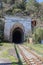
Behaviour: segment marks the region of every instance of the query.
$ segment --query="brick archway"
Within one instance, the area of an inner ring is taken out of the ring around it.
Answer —
[[[10,32],[10,42],[12,42],[12,36],[15,36],[13,35],[12,34],[17,31],[18,33],[16,35],[18,34],[21,35],[22,39],[21,37],[22,41],[24,41],[24,32],[25,32],[23,24],[19,23],[15,23],[11,29]]]

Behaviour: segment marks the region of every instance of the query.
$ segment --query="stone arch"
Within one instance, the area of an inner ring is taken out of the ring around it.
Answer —
[[[24,33],[22,34],[23,38],[22,38],[24,41],[23,37],[24,39],[24,35],[25,30],[23,24],[19,23],[15,23],[11,29],[10,32],[10,42],[12,42],[12,37],[13,31],[17,30],[22,33]]]

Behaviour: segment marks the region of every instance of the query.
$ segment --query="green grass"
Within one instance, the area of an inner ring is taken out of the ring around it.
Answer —
[[[43,56],[43,44],[34,44],[24,43],[24,45],[28,46],[30,49],[35,51],[39,54]]]
[[[8,51],[6,49],[3,53],[2,51],[1,57],[7,58],[8,56]]]
[[[8,55],[8,51],[7,50],[3,52],[1,56],[1,57],[5,58],[9,58],[10,62],[11,60],[12,65],[19,65],[14,63],[18,63],[18,61],[14,56]]]
[[[14,44],[12,43],[3,43],[2,42],[3,46],[1,46],[5,48],[4,52],[3,50],[1,50],[2,52],[0,56],[0,58],[6,58],[7,60],[7,58],[11,61],[12,65],[18,65],[18,61],[15,57],[15,56],[10,55],[8,51],[9,49],[13,49],[14,48]]]
[[[3,46],[7,48],[14,48],[14,44],[12,43],[3,43]]]

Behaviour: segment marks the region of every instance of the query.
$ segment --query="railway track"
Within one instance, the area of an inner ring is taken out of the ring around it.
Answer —
[[[19,46],[17,46],[19,50],[19,55],[21,55],[23,59],[23,62],[27,62],[24,64],[28,65],[31,65],[28,58],[26,57],[22,51]]]
[[[43,57],[38,56],[35,52],[31,51],[28,47],[24,46],[23,46],[27,51],[32,53],[33,55],[37,57],[38,60],[39,58],[40,62],[41,60],[43,64]]]
[[[24,59],[26,63],[26,65],[43,65],[43,62],[40,57],[39,57],[35,54],[30,51],[32,50],[30,50],[25,47],[21,45],[17,45],[18,49],[19,49],[20,53]]]

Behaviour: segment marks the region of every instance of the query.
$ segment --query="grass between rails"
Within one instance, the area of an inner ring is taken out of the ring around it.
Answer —
[[[24,43],[25,46],[27,46],[32,50],[33,50],[39,54],[43,57],[43,44],[34,44]]]

